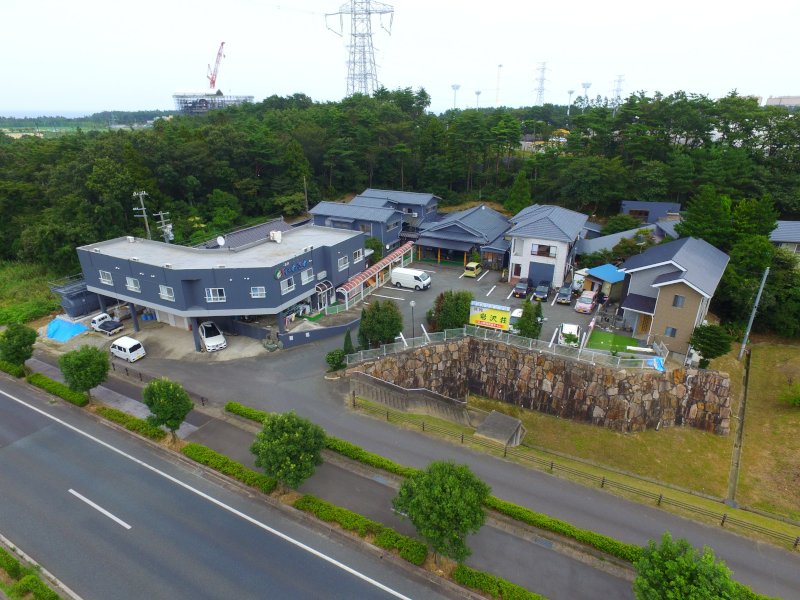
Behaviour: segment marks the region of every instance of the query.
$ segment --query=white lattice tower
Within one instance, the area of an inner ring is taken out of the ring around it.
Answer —
[[[536,94],[536,100],[535,105],[540,106],[544,106],[544,92],[548,90],[545,89],[545,82],[548,81],[545,74],[549,69],[546,68],[547,61],[538,63],[540,66],[535,70],[540,74],[537,78],[537,87],[535,88]]]

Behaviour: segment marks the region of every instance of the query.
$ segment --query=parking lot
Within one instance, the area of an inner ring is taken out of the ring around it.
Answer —
[[[432,278],[431,289],[419,291],[402,288],[395,288],[388,284],[378,290],[369,297],[367,301],[391,299],[397,303],[404,317],[404,336],[412,338],[412,309],[409,303],[413,300],[414,333],[418,336],[422,335],[420,325],[426,325],[425,317],[428,310],[433,307],[436,298],[440,293],[450,289],[454,291],[467,290],[472,292],[475,301],[510,307],[513,310],[521,307],[524,299],[511,296],[513,285],[500,282],[501,273],[496,271],[486,271],[476,279],[463,276],[464,271],[463,267],[415,261],[407,267],[426,271]],[[564,322],[577,324],[586,332],[593,315],[574,312],[574,299],[570,306],[553,304],[557,289],[551,293],[548,303],[542,305],[545,322],[540,339],[549,341],[557,327]]]

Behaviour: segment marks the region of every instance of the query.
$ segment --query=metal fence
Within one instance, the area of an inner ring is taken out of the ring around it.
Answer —
[[[145,384],[159,378],[135,370],[124,364],[117,364],[112,360],[110,361],[111,370],[115,372],[140,381]],[[197,394],[188,389],[184,388],[188,395],[194,400],[201,403],[201,406],[205,406],[208,401],[208,398]]]
[[[716,520],[721,526],[734,525],[793,545],[794,550],[800,546],[800,536],[795,537],[788,534],[776,531],[714,511],[665,496],[631,486],[606,477],[592,474],[536,456],[529,450],[525,450],[525,443],[522,447],[512,448],[454,430],[435,425],[422,419],[416,419],[399,412],[371,405],[353,396],[352,405],[391,421],[408,423],[420,427],[421,431],[435,433],[460,442],[482,447],[497,453],[501,453],[504,458],[512,457],[542,468],[552,474],[558,472],[581,478],[602,488],[616,489],[641,496],[654,501],[657,506],[669,505]]]

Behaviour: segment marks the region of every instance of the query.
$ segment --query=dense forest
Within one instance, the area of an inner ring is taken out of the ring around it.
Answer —
[[[261,102],[196,116],[159,120],[150,130],[82,131],[52,139],[0,137],[0,260],[18,260],[45,264],[62,273],[78,270],[74,247],[123,234],[143,234],[141,221],[133,217],[133,191],[147,191],[148,212],[169,211],[179,243],[272,215],[299,215],[305,208],[303,180],[307,180],[310,205],[370,187],[432,192],[442,197],[441,205],[454,205],[475,199],[506,201],[517,173],[525,171],[530,187],[530,202],[553,203],[602,215],[614,214],[623,199],[688,202],[711,186],[734,207],[743,199],[769,196],[780,219],[800,219],[800,121],[783,107],[759,107],[757,100],[732,93],[720,100],[681,92],[669,95],[636,93],[616,107],[599,99],[584,108],[548,105],[543,107],[452,110],[438,116],[429,112],[430,98],[424,89],[380,90],[371,97],[356,95],[337,102],[315,102],[304,94],[268,98]],[[519,143],[523,136],[540,141],[535,152],[522,152]]]

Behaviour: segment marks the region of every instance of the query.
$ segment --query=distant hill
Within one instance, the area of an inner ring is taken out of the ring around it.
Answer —
[[[19,127],[32,128],[38,126],[42,128],[46,127],[59,126],[75,127],[83,123],[98,125],[106,125],[110,123],[113,117],[115,125],[127,125],[147,121],[159,116],[167,116],[172,114],[176,111],[150,110],[142,111],[103,111],[87,116],[72,118],[57,115],[53,116],[26,117],[22,118],[0,116],[0,128],[15,128]]]

